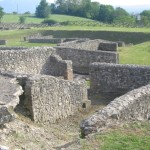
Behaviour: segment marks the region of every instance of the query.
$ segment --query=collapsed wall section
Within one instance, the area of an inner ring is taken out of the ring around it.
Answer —
[[[81,122],[80,127],[82,131],[82,134],[85,136],[91,133],[96,132],[100,132],[105,126],[105,128],[114,125],[119,121],[136,120],[144,120],[142,119],[150,120],[150,84],[147,85],[129,92],[122,96],[117,98],[101,110],[87,119]]]
[[[36,75],[29,78],[28,79],[26,83],[25,89],[25,93],[26,101],[27,108],[29,108],[32,116],[32,119],[36,122],[43,122],[53,123],[59,120],[75,114],[82,105],[83,102],[87,100],[87,91],[86,84],[81,82],[74,82],[63,80],[61,80],[51,76],[46,76]]]
[[[23,92],[22,88],[18,83],[16,79],[16,78],[7,77],[7,76],[0,75],[0,86],[1,84],[0,89],[0,125],[2,125],[11,121],[15,119],[15,116],[13,112],[13,109],[18,105],[19,101],[19,97]]]
[[[112,64],[102,63],[101,63],[94,63],[90,65],[90,69],[91,89],[94,93],[110,93],[123,94],[127,92],[136,88],[138,88],[147,84],[150,82],[150,66],[129,65]]]
[[[67,60],[71,60],[73,63],[73,71],[77,73],[85,74],[89,74],[89,67],[90,63],[97,62],[115,63],[117,63],[119,62],[119,57],[118,53],[114,52],[110,52],[96,51],[84,50],[76,49],[61,47],[56,47],[56,51],[59,56],[63,59]]]

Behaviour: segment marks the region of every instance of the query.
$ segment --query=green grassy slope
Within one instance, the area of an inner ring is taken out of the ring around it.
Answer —
[[[135,45],[129,47],[125,47],[119,48],[120,59],[120,63],[123,64],[135,64],[146,65],[150,65],[150,42],[146,42],[144,43],[143,43]]]
[[[58,22],[71,21],[91,21],[95,22],[95,21],[88,19],[80,17],[71,16],[63,15],[57,15],[51,14],[53,15],[50,15],[49,19],[52,19]],[[19,16],[22,16],[20,15],[7,14],[5,15],[4,16],[2,20],[2,22],[6,23],[15,22],[13,23],[18,23],[19,21]],[[39,18],[37,18],[33,16],[25,16],[26,18],[26,23],[40,23],[45,19]]]
[[[81,24],[77,25],[63,26],[53,27],[49,27],[50,30],[84,30],[101,31],[114,31],[131,32],[145,32],[150,33],[150,28],[135,28],[117,27],[112,27],[109,25],[103,24],[99,25],[101,26],[97,25],[97,21],[80,17],[71,16],[63,15],[59,15],[51,14],[49,18],[50,19],[52,19],[58,22],[64,22],[69,21],[78,22],[82,21],[85,22],[89,22],[89,21],[93,23],[94,24],[89,23],[80,25]],[[3,23],[11,23],[11,22],[15,23],[19,23],[19,17],[20,15],[5,14],[2,20]],[[40,23],[45,19],[40,18],[36,18],[33,16],[25,16],[26,18],[26,23]]]

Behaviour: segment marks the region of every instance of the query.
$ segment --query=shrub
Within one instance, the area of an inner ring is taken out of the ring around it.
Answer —
[[[19,19],[19,23],[20,23],[24,24],[26,19],[24,16],[20,16]]]
[[[52,19],[46,19],[41,23],[48,24],[50,26],[58,23],[58,22]]]

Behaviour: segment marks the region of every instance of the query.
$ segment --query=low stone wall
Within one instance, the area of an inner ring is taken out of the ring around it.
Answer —
[[[98,50],[109,51],[117,51],[118,49],[118,43],[112,42],[103,42],[99,44]]]
[[[0,68],[2,68],[6,70],[11,70],[17,73],[38,74],[46,74],[48,69],[49,62],[49,58],[52,53],[56,51],[53,48],[49,47],[37,47],[35,48],[19,50],[0,50]]]
[[[87,100],[87,91],[86,84],[84,83],[72,82],[64,80],[60,80],[56,78],[51,76],[46,76],[36,75],[34,76],[29,78],[26,83],[25,89],[25,93],[26,103],[31,112],[32,118],[35,122],[49,123],[53,123],[57,121],[58,120],[62,119],[74,114],[79,111],[79,110],[82,106],[82,103]]]
[[[61,58],[56,55],[54,55],[51,57],[52,54],[55,54],[55,49],[51,47],[37,47],[29,49],[27,49],[19,47],[17,49],[17,47],[12,50],[6,50],[12,48],[4,47],[0,51],[0,68],[2,68],[6,70],[12,71],[16,73],[31,74],[44,74],[48,75],[61,76],[65,78],[65,79],[72,80],[73,76],[72,69],[72,62],[63,60]]]
[[[114,52],[108,52],[98,51],[82,50],[69,48],[61,47],[56,47],[57,54],[63,59],[66,60],[72,60],[73,64],[73,71],[78,73],[85,74],[89,74],[89,67],[90,63],[97,62],[115,63],[119,63],[118,56],[119,58],[118,53]]]
[[[98,50],[99,48],[100,43],[102,42],[106,42],[106,41],[101,39],[97,39],[95,40],[87,40],[85,41],[81,40],[77,41],[79,40],[76,41],[64,43],[59,44],[59,46],[63,46],[63,47],[76,49],[91,50]]]
[[[27,47],[15,46],[17,47],[13,46],[13,47],[2,46],[1,45],[0,50],[22,50],[29,49]]]
[[[0,40],[0,45],[6,45],[7,43],[7,41],[5,40]]]
[[[64,42],[63,41],[63,39],[57,38],[47,38],[39,37],[37,38],[30,38],[27,40],[31,43],[54,43],[55,44]]]
[[[136,88],[138,88],[147,84],[150,82],[150,66],[129,65],[112,64],[102,63],[101,63],[94,63],[90,65],[90,72],[91,86],[91,90],[96,93],[114,93],[123,94],[127,92]]]
[[[149,120],[150,118],[150,84],[148,85],[147,85],[129,92],[122,96],[118,98],[117,98],[101,110],[87,119],[81,122],[81,123],[80,127],[84,136],[94,132],[99,132],[105,127],[112,127],[112,125],[116,125],[116,122],[120,121],[135,120],[141,120],[145,119]]]
[[[50,58],[50,63],[49,68],[50,68],[48,73],[46,74],[49,74],[53,76],[63,76],[65,80],[66,79],[69,80],[73,80],[73,72],[72,65],[72,61],[66,60],[62,60],[62,58],[61,58],[57,55],[51,55]]]
[[[150,37],[150,33],[145,32],[130,32],[114,31],[100,31],[84,30],[71,30],[73,31],[65,30],[49,30],[44,31],[43,29],[42,34],[45,35],[52,35],[56,38],[77,38],[75,37],[82,38],[99,39],[109,40],[110,41],[115,41],[113,42],[120,40],[120,41],[124,41],[126,43],[131,43],[136,44],[144,42],[149,41]]]

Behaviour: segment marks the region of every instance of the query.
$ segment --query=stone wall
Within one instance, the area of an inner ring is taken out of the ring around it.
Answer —
[[[30,38],[27,40],[31,43],[54,43],[54,44],[58,43],[62,43],[63,41],[63,39],[57,38],[47,38],[40,37],[36,38]]]
[[[7,78],[16,79],[13,81],[17,81],[24,91],[23,95],[21,95],[19,105],[22,106],[28,110],[28,115],[31,115],[32,119],[36,122],[47,123],[52,123],[56,122],[56,121],[67,117],[71,115],[75,115],[77,112],[82,110],[83,103],[86,108],[87,108],[90,103],[90,102],[87,98],[87,89],[86,84],[84,81],[80,82],[75,81],[70,81],[56,78],[52,76],[44,75],[30,75],[18,73],[15,73],[11,71],[7,71],[0,69],[0,76],[4,76],[2,77]],[[5,112],[2,116],[3,119],[6,116],[5,110],[1,111],[1,108],[0,110],[0,121],[6,122],[5,119],[1,120],[1,113]],[[8,93],[4,93],[7,94],[7,99],[9,95],[10,94],[14,92]],[[13,100],[15,98],[13,97],[18,96],[15,92],[15,96],[12,96]],[[5,87],[5,81],[3,81],[4,83],[3,88],[4,86],[7,90],[7,87]],[[12,87],[8,88],[9,89]]]
[[[48,73],[47,74],[54,76],[63,76],[65,80],[66,79],[69,80],[73,80],[73,72],[72,65],[72,61],[66,60],[61,60],[63,59],[58,56],[59,55],[54,55],[54,54],[50,56],[50,63],[49,68],[50,68]]]
[[[29,49],[27,47],[15,46],[17,47],[13,46],[13,47],[2,46],[1,45],[0,50],[22,50]]]
[[[129,92],[122,96],[117,98],[101,110],[87,119],[81,122],[81,125],[80,125],[82,132],[83,135],[87,135],[94,132],[99,132],[105,128],[107,127],[111,127],[117,123],[119,121],[138,120],[142,120],[144,119],[149,120],[150,118],[150,84],[148,85],[147,85]]]
[[[138,32],[130,32],[114,31],[97,31],[87,30],[83,31],[79,30],[70,31],[62,30],[51,30],[47,31],[47,30],[42,32],[43,35],[52,35],[56,38],[77,38],[75,37],[82,38],[98,39],[102,39],[112,41],[123,41],[128,44],[129,43],[137,44],[140,43],[147,41],[149,41],[150,37],[150,33]]]
[[[11,70],[18,73],[36,74],[46,74],[47,72],[49,62],[49,58],[51,54],[55,51],[53,48],[43,47],[42,48],[38,47],[36,48],[27,49],[19,50],[1,50],[0,53],[0,68],[2,68],[6,70]]]
[[[118,43],[112,42],[101,42],[99,45],[98,50],[109,51],[117,51],[118,49]]]
[[[96,93],[115,93],[122,94],[134,89],[145,85],[149,83],[150,81],[150,66],[146,66],[130,65],[111,64],[104,63],[94,63],[90,65],[90,72],[91,86],[91,90]]]
[[[97,51],[83,50],[75,49],[60,47],[56,47],[57,54],[61,57],[62,57],[62,59],[68,60],[72,60],[73,64],[73,71],[78,73],[85,74],[89,74],[89,67],[90,63],[97,62],[115,63],[117,63],[119,62],[118,57],[118,53],[114,52],[109,52]]]
[[[80,41],[85,41],[88,39],[84,38],[51,38],[51,36],[39,36],[35,37],[29,37],[26,39],[25,37],[24,40],[25,40],[29,39],[27,40],[31,43],[52,43],[56,44],[66,42],[75,41],[73,40]]]
[[[62,76],[66,79],[72,79],[72,62],[70,61],[66,61],[62,60],[59,56],[59,60],[58,57],[56,55],[52,57],[50,57],[54,52],[55,54],[55,49],[50,47],[37,47],[29,49],[22,49],[18,47],[19,50],[18,51],[16,47],[14,50],[6,50],[6,49],[10,49],[5,47],[1,49],[5,49],[5,50],[0,50],[0,68],[18,73],[35,74],[44,74],[49,75]],[[56,63],[54,66],[54,62]],[[54,58],[55,56],[56,58],[56,59]]]
[[[80,49],[87,50],[94,50],[94,51],[99,49],[99,46],[101,42],[107,42],[105,40],[97,39],[95,40],[88,40],[84,41],[82,40],[70,42],[64,43],[59,44],[59,46],[62,46],[68,48]]]
[[[57,121],[58,120],[65,118],[78,112],[81,107],[83,102],[87,100],[87,91],[86,84],[81,82],[72,82],[65,80],[61,80],[51,76],[46,76],[36,75],[29,78],[28,79],[26,83],[25,89],[25,93],[26,103],[31,112],[32,118],[35,122],[49,123],[53,123]]]

